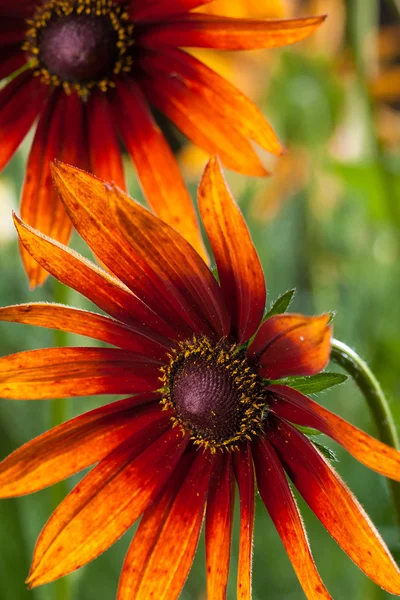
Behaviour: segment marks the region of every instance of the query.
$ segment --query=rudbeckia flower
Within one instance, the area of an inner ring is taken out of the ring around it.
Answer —
[[[237,595],[242,600],[251,598],[251,559],[256,485],[308,598],[330,598],[314,564],[303,525],[286,474],[336,541],[370,578],[391,593],[400,593],[400,572],[367,515],[318,448],[296,425],[315,428],[334,439],[366,466],[390,478],[400,480],[400,454],[341,419],[286,383],[299,377],[318,374],[329,361],[331,341],[330,315],[308,317],[298,314],[264,314],[266,291],[261,265],[240,211],[226,188],[218,162],[210,160],[199,188],[199,209],[216,262],[217,278],[192,246],[178,232],[134,202],[118,188],[59,162],[53,171],[59,194],[76,229],[108,268],[109,273],[15,217],[22,245],[47,271],[94,302],[110,317],[55,304],[30,304],[1,308],[2,320],[65,330],[97,339],[114,347],[65,347],[22,352],[0,359],[0,396],[16,400],[104,394],[129,394],[128,398],[114,402],[77,417],[36,438],[10,455],[0,464],[0,496],[9,497],[30,493],[55,483],[91,465],[96,464],[54,512],[38,538],[28,582],[31,587],[58,579],[100,555],[142,515],[123,567],[117,600],[158,598],[172,600],[179,596],[191,567],[204,517],[208,598],[225,598],[229,566],[234,497],[237,483],[240,500],[240,546]]]
[[[6,0],[0,0],[0,80],[20,71],[0,92],[0,170],[7,163],[38,117],[38,122],[29,157],[22,195],[21,216],[30,224],[63,243],[69,240],[71,224],[51,184],[49,160],[57,158],[90,170],[124,188],[124,178],[120,147],[120,139],[135,164],[144,193],[157,215],[181,232],[199,252],[203,252],[194,210],[175,159],[150,110],[149,103],[163,113],[195,143],[210,153],[218,153],[228,167],[250,175],[266,175],[265,170],[249,141],[253,141],[278,156],[282,148],[273,130],[248,98],[180,47],[214,48],[220,50],[243,50],[288,45],[309,36],[323,21],[323,17],[286,20],[253,20],[224,18],[190,12],[194,8],[207,4],[210,0]],[[23,250],[23,261],[32,286],[43,283],[46,273]]]

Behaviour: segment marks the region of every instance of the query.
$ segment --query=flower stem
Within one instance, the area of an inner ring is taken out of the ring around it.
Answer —
[[[378,381],[368,366],[359,355],[345,344],[333,338],[332,343],[331,359],[345,369],[354,380],[365,398],[367,402],[377,429],[380,440],[400,451],[400,442],[395,423],[388,402]],[[396,512],[397,519],[400,526],[400,483],[393,481],[389,481],[393,502]]]
[[[50,405],[50,424],[52,428],[57,426],[67,420],[68,415],[66,398],[60,398],[52,401]],[[64,577],[54,582],[54,596],[55,600],[69,600],[72,598],[70,586],[70,577]],[[69,491],[67,481],[63,481],[51,487],[51,502],[53,511],[66,496]],[[69,288],[55,280],[54,295],[54,302],[67,305]],[[54,330],[54,345],[57,347],[64,347],[67,345],[68,335],[65,331]]]

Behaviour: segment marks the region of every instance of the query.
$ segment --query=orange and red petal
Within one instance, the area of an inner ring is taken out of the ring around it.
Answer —
[[[0,129],[1,133],[0,150],[0,171],[4,167],[17,149],[19,145],[30,129],[44,104],[48,91],[48,86],[40,84],[38,80],[33,78],[30,72],[24,72],[17,76],[2,89],[0,91]]]
[[[217,17],[198,13],[178,16],[163,22],[144,25],[138,36],[138,42],[145,47],[152,48],[166,46],[179,47],[195,47],[210,48],[222,50],[246,50],[286,46],[302,40],[311,35],[322,23],[326,17],[322,16],[294,19],[246,19],[223,17]]]
[[[318,572],[311,553],[303,523],[280,461],[275,451],[266,439],[261,439],[252,447],[259,493],[280,536],[302,587],[309,600],[333,600],[323,583]]]
[[[114,118],[119,132],[129,153],[135,165],[144,194],[149,204],[157,216],[181,233],[198,252],[203,258],[207,259],[193,205],[175,158],[162,133],[153,118],[145,97],[139,86],[132,79],[128,79],[124,82],[119,80],[112,102]]]
[[[121,149],[115,128],[109,100],[104,92],[96,90],[92,90],[88,100],[87,113],[90,160],[90,169],[98,177],[110,182],[114,183],[124,190],[126,187],[123,166]],[[72,161],[66,161],[74,164]]]
[[[35,550],[28,582],[31,587],[46,583],[65,575],[91,561],[113,544],[134,522],[144,511],[155,498],[174,470],[187,444],[187,439],[182,437],[182,433],[168,426],[165,432],[165,422],[161,421],[156,426],[152,425],[143,430],[134,437],[135,445],[129,438],[108,455],[77,485],[56,510],[40,534]]]
[[[5,498],[19,496],[35,492],[64,479],[101,460],[129,437],[135,443],[134,435],[149,426],[156,427],[158,421],[168,422],[169,416],[160,407],[157,394],[143,394],[106,405],[77,417],[56,427],[32,440],[15,451],[0,463],[0,497]]]
[[[184,456],[172,476],[171,480],[154,503],[145,513],[127,555],[123,568],[119,586],[117,600],[147,600],[152,597],[158,600],[176,600],[179,596],[192,564],[200,533],[213,460],[199,451],[188,456]]]
[[[278,385],[270,385],[267,390],[273,395],[268,408],[276,415],[296,424],[317,429],[330,437],[340,444],[358,460],[369,468],[389,478],[400,481],[400,452],[375,439],[328,410],[298,391],[286,386]]]
[[[277,379],[287,376],[313,375],[319,373],[329,362],[331,347],[331,328],[328,324],[330,320],[330,315],[325,314],[318,317],[308,317],[297,314],[280,314],[267,319],[261,326],[247,352],[248,359],[258,364],[258,372],[264,377],[271,379]]]
[[[140,1],[136,0],[130,0],[128,7],[129,13],[133,21],[150,21],[167,18],[177,14],[181,14],[189,11],[193,9],[212,2],[214,0],[144,0]]]
[[[266,290],[264,277],[260,261],[251,239],[249,232],[243,217],[228,189],[222,173],[218,160],[214,158],[209,161],[200,184],[198,192],[200,214],[207,233],[216,262],[221,289],[232,319],[231,334],[237,343],[242,343],[248,340],[256,331],[260,323],[264,310],[266,298]]]
[[[160,362],[154,361],[136,353],[112,348],[66,348],[48,348],[17,353],[0,358],[0,397],[18,400],[25,399],[47,399],[68,396],[81,396],[105,394],[118,394],[148,392],[159,389]]]
[[[0,321],[5,321],[19,323],[60,330],[93,338],[129,351],[137,352],[153,359],[164,360],[172,344],[168,340],[157,335],[150,330],[140,325],[135,326],[124,323],[99,314],[62,305],[46,303],[31,303],[4,307],[0,307]]]
[[[214,457],[213,469],[208,492],[207,503],[205,533],[207,588],[208,598],[226,598],[229,571],[231,547],[234,501],[234,477],[231,453],[224,454],[220,453]]]
[[[32,256],[36,260],[51,274],[63,283],[79,292],[111,316],[135,327],[140,323],[162,336],[175,336],[174,330],[139,299],[135,296],[117,279],[77,253],[35,230],[15,216],[14,218],[21,242]]]
[[[197,97],[201,100],[203,105],[208,109],[212,108],[214,112],[219,114],[222,119],[226,121],[229,114],[229,123],[240,134],[253,140],[266,150],[280,156],[283,151],[276,134],[253,102],[231,84],[200,61],[186,52],[175,48],[169,48],[160,53],[155,54],[149,52],[143,53],[140,59],[141,66],[144,71],[152,74],[154,78],[161,75],[172,77],[172,73]]]
[[[250,445],[248,444],[241,452],[235,452],[233,456],[235,476],[237,481],[240,499],[240,532],[237,587],[237,600],[251,600],[252,596],[252,559],[254,520],[255,506],[255,481],[254,468]]]
[[[220,159],[228,168],[248,175],[263,176],[267,174],[259,158],[246,138],[236,129],[234,120],[220,115],[211,104],[206,104],[201,97],[175,75],[168,76],[158,75],[141,81],[141,86],[150,102],[162,112],[195,144],[211,155],[219,155]]]
[[[268,438],[274,446],[289,476],[300,493],[321,522],[340,546],[368,577],[388,592],[396,595],[400,594],[400,572],[379,534],[376,530],[362,507],[331,466],[304,435],[286,421],[270,416],[270,427],[265,431]]]

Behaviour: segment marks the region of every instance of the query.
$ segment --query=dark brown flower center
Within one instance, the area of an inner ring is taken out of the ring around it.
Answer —
[[[132,63],[130,48],[133,43],[133,25],[122,4],[111,0],[49,0],[38,7],[33,19],[29,21],[30,27],[27,33],[24,48],[28,53],[36,75],[40,76],[43,82],[52,85],[62,85],[67,93],[75,91],[84,97],[95,85],[104,91],[110,86],[115,85],[113,79],[119,73],[130,70]]]
[[[224,340],[214,345],[206,338],[195,339],[182,343],[171,359],[170,364],[163,371],[164,393],[163,405],[174,410],[173,422],[180,425],[185,431],[189,431],[194,442],[207,447],[214,452],[219,448],[234,449],[242,442],[250,439],[261,431],[266,405],[265,395],[261,378],[249,366],[241,349],[237,346],[228,343]]]

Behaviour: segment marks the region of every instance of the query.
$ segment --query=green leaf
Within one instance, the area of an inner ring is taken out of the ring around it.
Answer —
[[[347,375],[340,373],[328,372],[324,372],[313,376],[295,377],[290,377],[275,381],[272,383],[278,384],[277,383],[288,386],[305,394],[314,394],[325,390],[329,388],[340,384],[344,382],[348,379]]]
[[[268,312],[264,315],[262,323],[264,322],[272,316],[286,312],[291,302],[296,291],[296,289],[292,289],[287,291],[276,300],[273,304]]]
[[[218,270],[216,265],[210,268],[212,274],[215,278],[217,281],[219,285],[220,283],[220,282]]]
[[[311,436],[310,438],[309,438],[312,443],[321,453],[325,458],[331,462],[339,462],[339,460],[335,452],[331,449],[325,446],[319,442],[317,441]]]
[[[313,436],[317,436],[321,435],[321,432],[313,428],[299,425],[298,424],[292,423],[299,431],[308,437]]]

